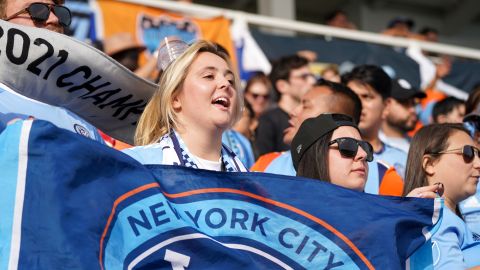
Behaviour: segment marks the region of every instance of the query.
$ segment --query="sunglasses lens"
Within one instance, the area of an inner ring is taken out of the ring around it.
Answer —
[[[355,140],[348,138],[344,138],[346,139],[339,140],[338,143],[339,150],[342,156],[350,158],[354,158],[356,156],[358,148],[358,145]]]
[[[367,154],[366,160],[369,162],[373,161],[373,147],[368,142],[362,141],[360,142],[359,143],[362,148]]]
[[[50,12],[49,8],[47,5],[40,3],[33,3],[28,7],[28,11],[33,20],[38,21],[42,21],[42,22],[47,20],[49,16]]]
[[[469,145],[465,145],[463,148],[463,157],[465,162],[470,163],[474,158],[474,156],[475,152],[473,147]]]
[[[59,23],[63,26],[67,27],[70,25],[71,21],[71,14],[69,9],[63,6],[54,6],[53,10],[55,15],[56,15],[59,20]]]

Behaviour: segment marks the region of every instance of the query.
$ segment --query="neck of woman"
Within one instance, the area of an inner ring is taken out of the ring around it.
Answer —
[[[189,151],[194,155],[206,160],[214,161],[218,161],[221,155],[222,139],[222,135],[223,131],[219,130],[213,131],[208,131],[195,128],[180,128],[176,130],[186,145]]]
[[[446,207],[448,207],[452,212],[456,213],[457,205],[457,203],[453,200],[447,197],[445,197],[444,202]]]

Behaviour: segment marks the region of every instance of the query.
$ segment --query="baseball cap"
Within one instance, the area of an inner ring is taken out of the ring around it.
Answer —
[[[392,79],[392,84],[391,97],[397,100],[407,100],[413,98],[425,98],[426,94],[418,89],[413,87],[409,82],[404,79],[394,79],[393,81]]]
[[[340,114],[322,114],[314,118],[310,118],[304,121],[301,125],[298,131],[292,140],[291,149],[292,158],[295,169],[297,169],[299,163],[306,150],[310,148],[316,141],[328,133],[342,126],[350,126],[354,127],[358,129],[354,122],[352,118],[346,115]]]

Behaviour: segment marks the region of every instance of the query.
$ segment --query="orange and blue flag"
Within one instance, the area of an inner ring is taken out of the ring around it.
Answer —
[[[26,120],[9,125],[0,136],[0,269],[240,269],[404,269],[407,258],[428,240],[429,231],[438,220],[439,206],[433,200],[370,195],[346,189],[317,180],[260,173],[224,173],[173,166],[145,166],[120,152],[41,120]]]

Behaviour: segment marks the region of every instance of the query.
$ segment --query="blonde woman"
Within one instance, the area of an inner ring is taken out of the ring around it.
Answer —
[[[157,164],[176,165],[218,171],[247,171],[245,167],[230,149],[222,145],[222,133],[233,125],[241,115],[241,111],[243,99],[239,89],[239,82],[227,55],[214,44],[206,41],[198,41],[194,43],[165,69],[160,80],[160,87],[149,102],[140,118],[135,135],[135,142],[138,146],[124,151],[143,164]]]

